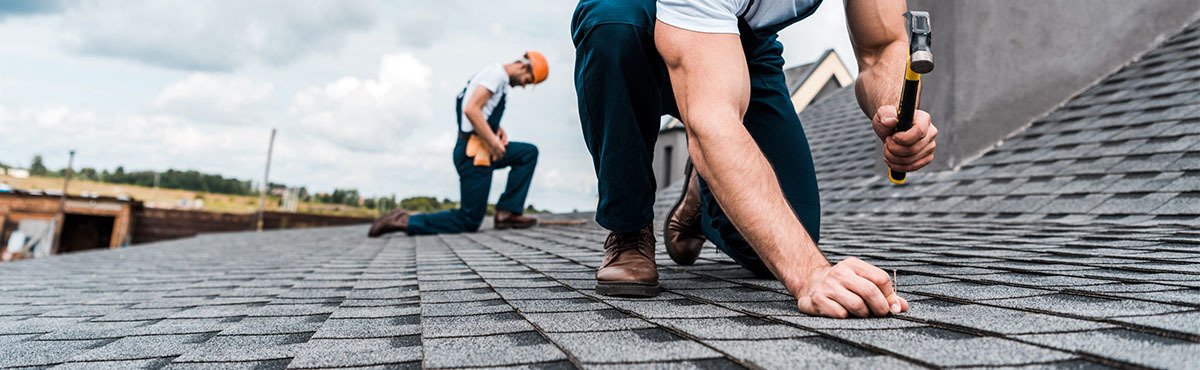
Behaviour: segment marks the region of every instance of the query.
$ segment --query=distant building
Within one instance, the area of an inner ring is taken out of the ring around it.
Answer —
[[[813,62],[784,70],[790,96],[798,114],[812,103],[843,87],[851,85],[854,81],[844,63],[834,49],[829,49]],[[682,179],[688,155],[687,149],[686,134],[682,122],[673,118],[668,118],[661,127],[655,149],[653,166],[659,191]]]
[[[8,168],[10,169],[0,169],[0,171],[3,171],[5,175],[10,176],[16,178],[24,179],[29,177],[29,171],[26,169]]]

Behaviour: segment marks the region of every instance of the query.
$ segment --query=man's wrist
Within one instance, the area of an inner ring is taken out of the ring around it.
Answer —
[[[798,297],[805,291],[810,284],[817,282],[826,271],[832,267],[827,261],[822,264],[815,264],[798,268],[785,272],[781,271],[780,281],[785,285],[785,287],[793,296]]]

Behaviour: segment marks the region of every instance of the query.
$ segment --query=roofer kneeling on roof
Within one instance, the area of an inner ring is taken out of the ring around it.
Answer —
[[[529,50],[522,59],[505,65],[493,64],[486,67],[472,77],[456,99],[458,140],[453,151],[453,161],[460,178],[461,208],[429,214],[411,215],[403,209],[398,209],[374,222],[368,236],[375,237],[394,231],[405,231],[408,235],[472,232],[478,230],[486,213],[488,195],[494,170],[511,166],[506,187],[496,206],[494,226],[499,229],[532,227],[538,222],[535,218],[522,216],[537,160],[538,150],[533,144],[519,142],[510,142],[505,131],[499,125],[504,112],[506,96],[510,86],[524,86],[543,82],[548,77],[548,64],[543,54]]]
[[[678,116],[686,127],[690,160],[687,187],[669,215],[664,234],[668,253],[676,263],[687,265],[694,263],[706,238],[748,270],[760,276],[777,278],[796,297],[801,312],[831,317],[876,316],[907,311],[908,302],[894,293],[888,273],[857,258],[848,258],[832,266],[818,249],[820,210],[816,178],[808,142],[788,94],[783,71],[782,47],[775,33],[814,12],[820,0],[583,0],[576,8],[571,32],[577,49],[576,85],[582,129],[598,175],[599,203],[595,220],[611,232],[604,245],[606,254],[596,276],[599,294],[623,296],[655,296],[659,290],[652,225],[655,184],[651,157],[662,113]],[[885,145],[885,158],[890,168],[912,172],[931,162],[937,130],[926,113],[918,111],[911,130],[893,135],[908,51],[904,0],[846,0],[846,17],[860,71],[855,88],[860,106],[872,118],[875,131]]]

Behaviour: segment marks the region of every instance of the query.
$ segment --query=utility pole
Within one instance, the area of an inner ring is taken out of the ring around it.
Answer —
[[[64,183],[62,193],[60,196],[60,207],[54,219],[54,236],[53,234],[50,254],[56,254],[58,253],[61,234],[65,220],[65,207],[69,183],[73,170],[72,171],[75,149],[69,150],[69,160],[67,168],[64,171]]]
[[[65,202],[66,200],[69,182],[73,171],[73,159],[75,154],[75,150],[69,150],[69,160],[67,168],[64,171],[64,181],[63,190],[60,199],[60,206],[59,213],[61,214],[65,213]]]
[[[258,206],[257,231],[261,232],[263,228],[265,208],[265,198],[266,194],[269,190],[269,173],[273,148],[273,144],[276,133],[276,129],[272,128],[267,154],[267,161],[262,184],[262,190],[260,194]]]

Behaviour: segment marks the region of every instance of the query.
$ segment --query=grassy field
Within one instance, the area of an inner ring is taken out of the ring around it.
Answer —
[[[68,191],[70,195],[79,195],[85,192],[108,196],[127,195],[150,206],[162,208],[182,208],[175,205],[183,199],[190,204],[198,199],[203,200],[203,210],[230,213],[254,213],[257,209],[258,196],[248,196],[210,193],[194,191],[146,187],[72,179]],[[363,207],[301,202],[298,206],[298,212],[364,217],[377,217],[378,211]],[[8,184],[15,189],[51,191],[58,192],[62,190],[63,182],[62,178],[55,178],[31,176],[24,179],[0,175],[0,181]],[[268,196],[266,209],[273,211],[282,211],[279,206],[280,198],[275,196]]]

